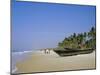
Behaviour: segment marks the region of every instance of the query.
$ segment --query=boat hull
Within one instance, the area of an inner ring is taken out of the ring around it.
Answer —
[[[55,52],[60,56],[70,56],[82,54],[88,54],[93,52],[95,50],[91,49],[81,50],[67,49],[65,50],[54,50],[54,52]]]

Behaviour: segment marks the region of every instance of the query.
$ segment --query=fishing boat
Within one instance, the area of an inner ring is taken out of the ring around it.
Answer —
[[[60,56],[70,56],[82,54],[88,54],[93,52],[95,50],[91,48],[85,49],[79,49],[67,48],[55,48],[54,51],[55,52]]]

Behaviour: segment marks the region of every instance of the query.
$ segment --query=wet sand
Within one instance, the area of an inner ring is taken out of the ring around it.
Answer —
[[[43,72],[54,71],[67,70],[71,70],[86,69],[95,69],[95,50],[93,53],[80,55],[73,56],[61,57],[59,56],[54,52],[52,50],[50,54],[44,54],[44,52],[40,51],[36,52],[33,52],[28,59],[25,60],[17,63],[16,66],[18,70],[14,73],[25,73],[29,72],[27,73],[32,72]]]

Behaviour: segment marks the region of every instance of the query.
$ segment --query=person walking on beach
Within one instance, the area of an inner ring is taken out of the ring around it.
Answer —
[[[46,49],[44,49],[44,53],[46,54]]]
[[[49,54],[49,49],[46,49],[46,53]]]
[[[44,49],[44,53],[46,54],[50,54],[50,49]]]
[[[49,50],[49,55],[50,53],[50,48]]]

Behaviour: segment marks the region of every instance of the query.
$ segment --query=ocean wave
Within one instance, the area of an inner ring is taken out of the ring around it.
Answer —
[[[15,72],[19,69],[15,66],[12,70],[12,73],[17,73]]]
[[[17,54],[22,55],[20,54],[30,53],[34,51],[22,51],[20,52],[12,52],[12,54],[16,55]]]
[[[27,58],[30,54],[31,53],[34,51],[22,51],[20,52],[12,52],[12,61],[11,59],[12,65],[11,63],[12,67],[12,73],[15,73],[17,70],[16,63],[20,61],[22,61]]]

